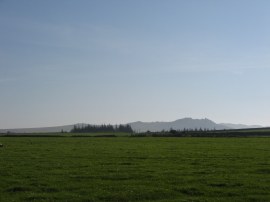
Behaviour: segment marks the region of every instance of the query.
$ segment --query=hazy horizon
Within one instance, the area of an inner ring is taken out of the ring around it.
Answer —
[[[173,120],[157,120],[147,121],[137,120],[129,122],[113,123],[109,122],[105,123],[106,122],[95,123],[79,122],[66,124],[54,125],[46,125],[30,127],[22,127],[4,128],[0,128],[0,130],[3,129],[11,129],[36,128],[44,128],[57,127],[68,126],[78,124],[84,124],[97,125],[108,124],[112,125],[127,124],[140,122],[145,123],[170,123],[176,121],[185,119],[202,120],[207,119],[217,124],[230,124],[239,125],[254,126],[265,127],[269,127],[269,125],[265,125],[247,124],[239,123],[219,122],[215,122],[217,121],[206,118],[197,118],[187,117],[183,117]]]
[[[141,0],[131,1],[118,0],[68,1],[0,0],[0,96],[0,128],[27,128],[65,125],[78,123],[111,124],[127,123],[137,121],[170,121],[186,117],[197,118],[207,118],[218,123],[228,123],[269,126],[269,107],[270,93],[267,88],[270,84],[270,53],[269,46],[270,42],[269,13],[270,1],[233,0],[223,1],[200,0],[182,1]]]

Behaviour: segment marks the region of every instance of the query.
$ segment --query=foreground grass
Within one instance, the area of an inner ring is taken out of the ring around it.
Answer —
[[[12,133],[8,134],[4,133],[0,133],[0,138],[3,137],[127,137],[132,135],[131,133],[123,132],[104,132],[80,133],[73,133],[67,132],[61,133],[57,132],[59,133]]]
[[[0,201],[128,201],[233,201],[270,201],[270,138],[136,138],[126,137],[106,138],[42,137],[26,137],[22,138],[10,137],[0,137],[0,141],[4,146],[0,151]]]

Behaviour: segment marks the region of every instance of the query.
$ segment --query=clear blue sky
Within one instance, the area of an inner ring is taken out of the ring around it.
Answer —
[[[24,0],[0,0],[0,128],[49,126],[78,123],[125,123],[133,121],[169,121],[185,117],[202,118],[206,117],[218,122],[270,125],[270,25],[270,0],[236,0],[217,1],[213,0],[124,0],[95,0],[75,1],[61,0]]]

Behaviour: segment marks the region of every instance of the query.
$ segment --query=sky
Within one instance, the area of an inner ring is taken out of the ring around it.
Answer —
[[[208,118],[218,123],[234,123],[270,125],[270,88],[270,1],[236,0],[219,1],[213,0],[84,0],[24,0],[0,0],[0,128],[39,127],[83,123],[97,124],[106,123],[116,124],[137,121],[172,121],[183,117]]]

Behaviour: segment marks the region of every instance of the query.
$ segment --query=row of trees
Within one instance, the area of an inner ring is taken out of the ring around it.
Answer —
[[[211,129],[207,128],[185,128],[181,130],[175,130],[172,128],[171,127],[170,132],[201,132],[205,131],[203,132],[210,131],[216,131],[216,129],[214,128]]]
[[[130,125],[121,125],[123,124],[112,126],[114,125],[108,125],[102,124],[104,125],[84,125],[78,126],[80,125],[74,125],[74,127],[71,131],[71,132],[78,133],[97,132],[123,132],[132,133],[133,131]]]

